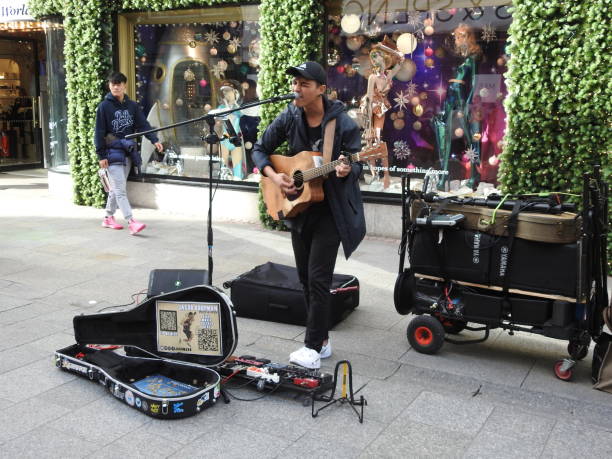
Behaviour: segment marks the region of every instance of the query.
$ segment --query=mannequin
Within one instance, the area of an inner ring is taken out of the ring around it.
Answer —
[[[471,165],[471,173],[467,185],[474,189],[480,181],[480,173],[477,168],[480,164],[480,143],[481,133],[478,113],[472,113],[471,106],[476,83],[477,69],[477,62],[483,53],[476,41],[476,37],[472,28],[464,24],[460,24],[453,32],[456,51],[464,60],[457,68],[453,78],[449,80],[446,97],[439,113],[434,116],[431,121],[439,157],[441,170],[447,171],[451,149],[452,135],[463,137],[466,147],[472,150]],[[445,190],[448,175],[442,175],[438,183],[438,189]],[[460,127],[453,132],[453,119],[456,115]]]
[[[372,72],[368,78],[367,92],[362,102],[362,110],[365,120],[365,137],[367,148],[381,142],[381,135],[384,125],[387,111],[392,107],[388,99],[388,94],[392,85],[392,79],[398,72],[404,59],[403,54],[398,51],[395,44],[385,36],[382,42],[374,45],[369,54]],[[384,169],[383,185],[385,189],[389,187],[390,181],[388,167],[388,158],[384,158],[382,162]],[[373,168],[373,164],[369,164],[375,176],[378,177]]]
[[[220,142],[220,146],[222,158],[222,168],[229,168],[230,156],[231,158],[232,167],[231,172],[234,178],[243,180],[246,175],[246,165],[243,159],[243,149],[242,142],[236,146],[226,138]],[[239,107],[241,95],[238,83],[230,80],[226,80],[221,83],[220,90],[220,97],[221,103],[217,108],[220,110]],[[240,121],[242,114],[239,110],[226,116],[228,121],[233,127],[237,135],[241,138]],[[224,123],[223,130],[224,135],[230,135]]]

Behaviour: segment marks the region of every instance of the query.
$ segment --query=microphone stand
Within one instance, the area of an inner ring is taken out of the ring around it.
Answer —
[[[193,123],[200,121],[206,121],[209,127],[209,134],[201,137],[201,140],[209,145],[209,175],[208,179],[209,189],[209,202],[207,228],[208,262],[208,269],[207,284],[212,287],[213,263],[213,252],[212,206],[213,196],[213,146],[221,140],[214,130],[215,122],[215,118],[220,117],[248,108],[268,103],[273,103],[296,98],[295,94],[288,94],[281,96],[277,96],[262,100],[248,103],[235,108],[217,111],[199,117],[165,126],[127,135],[126,134],[125,139],[131,139],[140,136]]]

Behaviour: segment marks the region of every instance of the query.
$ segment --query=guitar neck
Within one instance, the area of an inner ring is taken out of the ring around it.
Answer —
[[[303,181],[306,182],[320,177],[328,174],[334,171],[336,166],[345,163],[351,163],[359,160],[360,153],[354,153],[342,159],[339,159],[323,165],[318,167],[313,168],[303,172]]]

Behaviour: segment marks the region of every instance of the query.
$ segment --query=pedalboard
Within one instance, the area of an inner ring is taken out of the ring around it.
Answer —
[[[222,376],[222,384],[226,384],[230,379],[235,378],[253,381],[258,390],[263,391],[281,388],[299,392],[310,398],[314,398],[318,394],[328,391],[333,387],[333,375],[295,365],[273,362],[268,359],[251,356],[232,356],[216,369]]]

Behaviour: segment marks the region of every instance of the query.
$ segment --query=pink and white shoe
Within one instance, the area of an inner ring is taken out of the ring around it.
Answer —
[[[128,227],[132,235],[139,233],[141,231],[146,228],[146,225],[133,219],[132,218],[129,222]]]
[[[109,228],[117,230],[119,230],[123,229],[123,226],[119,224],[115,221],[114,216],[108,216],[104,218],[102,223],[102,227]]]

